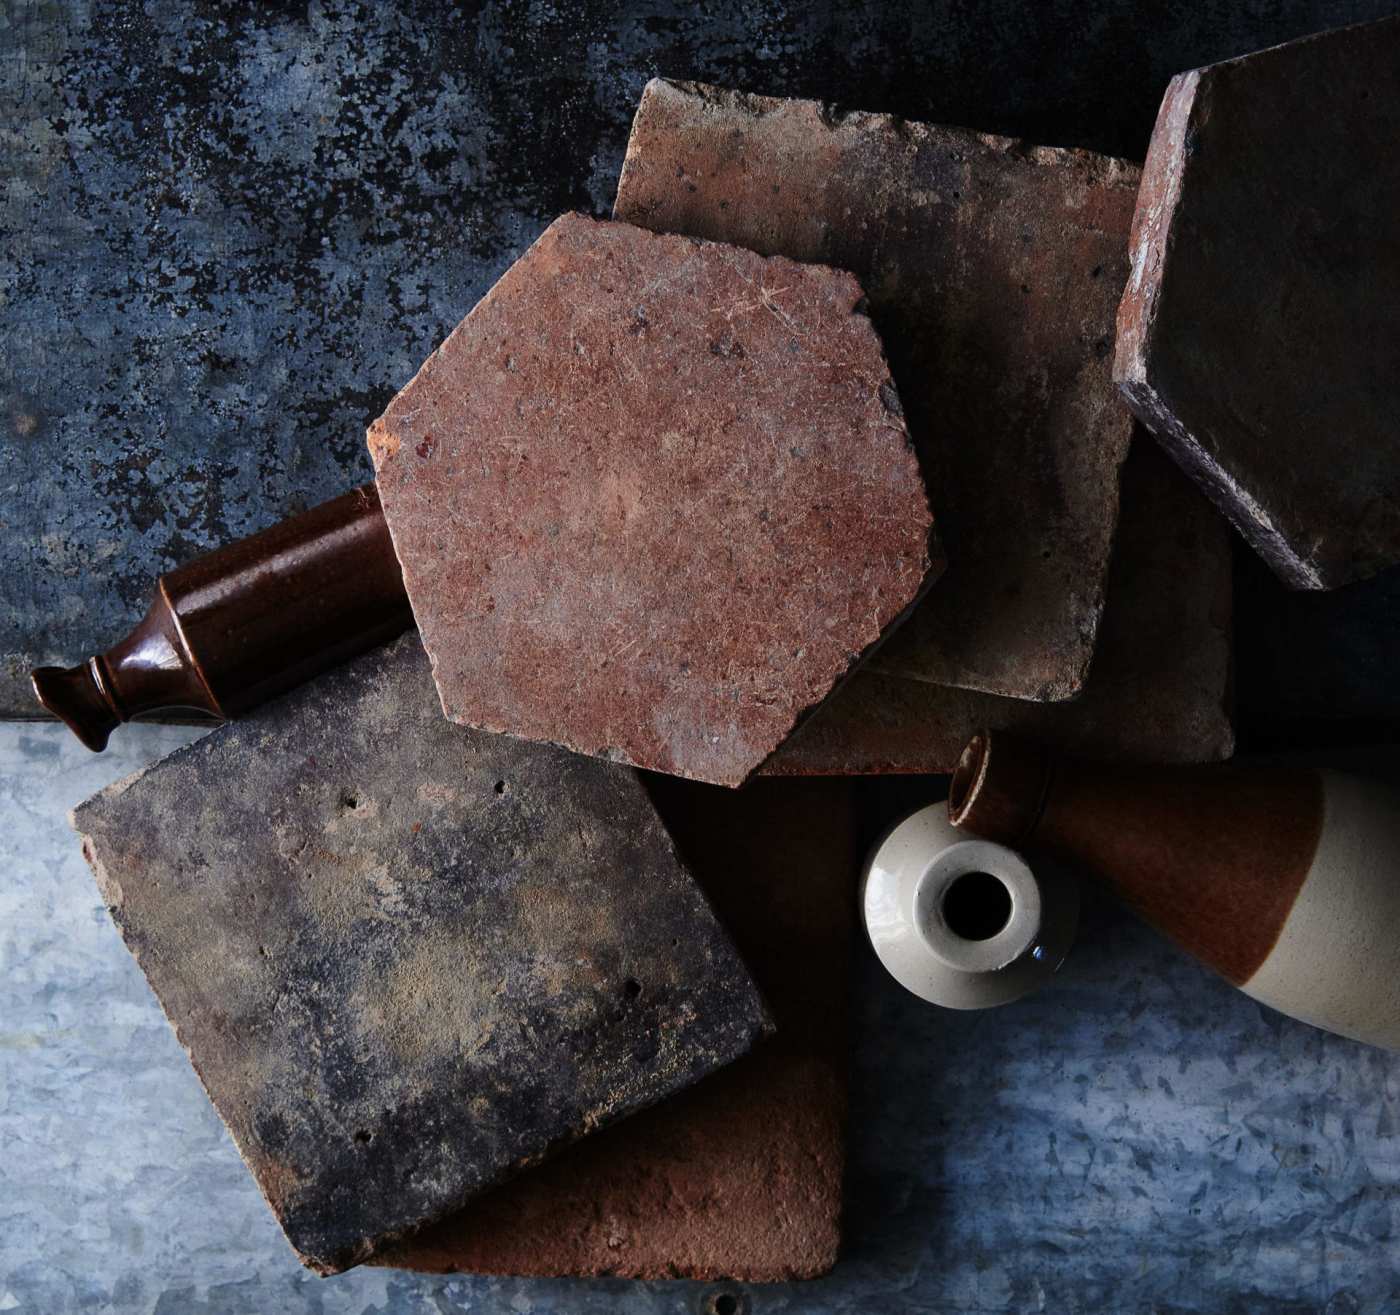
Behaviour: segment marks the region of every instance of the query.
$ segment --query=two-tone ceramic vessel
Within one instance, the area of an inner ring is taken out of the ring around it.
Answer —
[[[998,733],[974,737],[953,776],[949,801],[950,818],[963,833],[1062,858],[1103,881],[1144,918],[1255,999],[1305,1022],[1363,1042],[1400,1050],[1400,796],[1379,784],[1324,770],[1283,765],[1226,764],[1202,767],[1136,768],[1056,760],[1038,746]]]

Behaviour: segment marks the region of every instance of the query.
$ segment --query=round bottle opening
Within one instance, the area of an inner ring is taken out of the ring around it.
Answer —
[[[1012,898],[1009,889],[998,877],[986,872],[975,871],[961,874],[952,881],[943,895],[941,911],[945,924],[954,935],[969,941],[980,941],[990,939],[1006,927],[1012,912]]]

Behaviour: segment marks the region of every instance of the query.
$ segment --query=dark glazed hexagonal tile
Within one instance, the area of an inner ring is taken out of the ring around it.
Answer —
[[[932,524],[921,474],[860,286],[849,273],[569,214],[554,223],[442,344],[369,432],[382,502],[446,714],[455,721],[718,784],[739,785],[919,595],[928,575]]]
[[[1146,165],[1133,228],[1132,274],[1119,311],[1115,378],[1142,420],[1284,580],[1294,588],[1332,589],[1400,562],[1400,82],[1400,18],[1305,39],[1176,76],[1163,99]]]

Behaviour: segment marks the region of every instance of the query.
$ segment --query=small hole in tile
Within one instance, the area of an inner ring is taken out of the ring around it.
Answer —
[[[741,1293],[729,1290],[722,1290],[708,1293],[702,1308],[706,1315],[746,1315],[747,1303]]]
[[[503,780],[495,782],[494,789],[494,793],[497,795],[504,795],[507,791],[507,783]]]
[[[363,1129],[355,1131],[353,1139],[357,1145],[368,1145],[372,1140],[373,1134],[366,1130]]]
[[[640,995],[642,990],[641,984],[635,979],[630,977],[624,981],[623,992],[629,998],[634,999]]]
[[[342,808],[348,810],[353,810],[358,808],[358,800],[354,795],[347,793],[343,793],[339,801]]]

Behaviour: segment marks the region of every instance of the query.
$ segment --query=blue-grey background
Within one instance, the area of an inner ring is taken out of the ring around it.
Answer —
[[[35,661],[76,660],[126,630],[159,570],[369,477],[362,429],[500,272],[561,209],[608,210],[635,100],[649,75],[694,77],[1141,157],[1170,73],[1318,29],[1396,12],[1396,0],[948,0],[923,6],[875,0],[623,0],[549,4],[0,0],[0,716],[32,714],[24,673]],[[1400,1061],[1266,1014],[1117,912],[1091,904],[1078,948],[1057,983],[1035,999],[986,1015],[948,1016],[906,997],[858,950],[847,1254],[834,1276],[808,1285],[732,1290],[751,1312],[1379,1312],[1400,1309]],[[368,1270],[317,1281],[294,1262],[105,914],[63,818],[67,806],[187,738],[191,731],[131,727],[95,758],[52,725],[0,725],[0,1313],[350,1313],[706,1310],[715,1285],[427,1279]],[[1325,596],[1290,596],[1245,552],[1237,565],[1237,686],[1245,747],[1396,739],[1400,731],[1400,574]],[[867,831],[920,799],[921,784],[865,787]]]
[[[1281,1018],[1215,979],[1123,914],[1091,902],[1076,949],[1055,981],[1037,996],[999,1010],[960,1016],[924,1005],[888,980],[863,945],[854,958],[853,1080],[845,1255],[831,1277],[803,1284],[763,1286],[423,1277],[368,1269],[318,1280],[295,1261],[103,907],[63,816],[70,804],[191,737],[192,730],[133,726],[96,757],[55,726],[0,726],[0,803],[10,860],[0,887],[0,1312],[34,1315],[116,1312],[146,1315],[517,1315],[574,1311],[600,1315],[701,1315],[716,1294],[734,1292],[752,1315],[806,1312],[1035,1312],[1134,1315],[1227,1312],[1231,1315],[1375,1315],[1400,1309],[1400,1059]],[[912,781],[903,800],[867,800],[871,816],[927,797]]]

